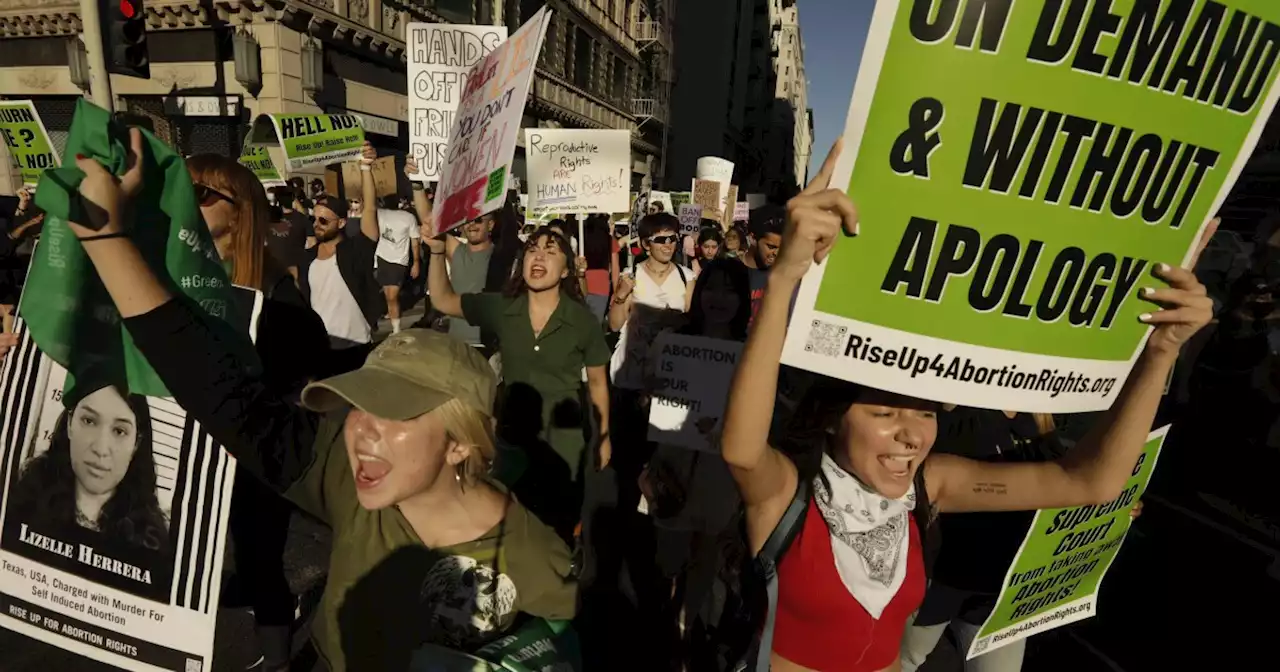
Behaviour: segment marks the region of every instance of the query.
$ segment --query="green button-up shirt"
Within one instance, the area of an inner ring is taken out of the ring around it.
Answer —
[[[600,322],[585,304],[562,295],[561,300],[540,334],[535,336],[529,314],[529,301],[526,293],[514,298],[496,294],[462,294],[461,299],[464,317],[471,324],[496,335],[502,360],[502,376],[509,396],[513,386],[523,384],[537,392],[542,401],[542,430],[539,435],[576,471],[585,444],[581,421],[590,410],[584,407],[577,415],[579,421],[572,426],[564,420],[567,413],[552,414],[556,407],[567,402],[580,403],[583,367],[606,366],[611,356]]]

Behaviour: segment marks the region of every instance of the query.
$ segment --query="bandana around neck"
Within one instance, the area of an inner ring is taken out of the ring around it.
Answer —
[[[878,619],[903,583],[906,574],[910,519],[908,514],[916,505],[914,485],[899,499],[889,499],[874,492],[836,464],[830,456],[823,454],[821,473],[814,478],[814,498],[830,532],[837,571],[848,591],[872,617]]]

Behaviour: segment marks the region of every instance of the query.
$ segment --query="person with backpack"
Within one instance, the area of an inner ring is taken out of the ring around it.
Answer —
[[[897,668],[904,626],[923,601],[926,583],[929,527],[938,512],[1016,511],[1103,503],[1117,498],[1143,448],[1179,348],[1212,318],[1212,303],[1192,271],[1159,263],[1153,273],[1170,287],[1140,290],[1141,299],[1157,305],[1141,319],[1155,328],[1117,398],[1090,433],[1060,459],[1041,462],[990,463],[931,452],[937,433],[937,403],[824,378],[809,388],[790,425],[803,428],[789,443],[768,440],[791,295],[813,263],[825,260],[843,231],[856,233],[857,211],[843,190],[828,188],[840,146],[839,141],[814,181],[788,204],[783,242],[731,386],[722,435],[722,452],[744,501],[747,537],[768,603],[761,635],[738,668],[782,672],[873,672]]]

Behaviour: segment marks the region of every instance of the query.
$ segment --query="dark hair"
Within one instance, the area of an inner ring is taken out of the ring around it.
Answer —
[[[723,258],[725,241],[723,236],[718,226],[716,227],[705,227],[700,230],[697,241],[697,246],[700,248],[703,243],[713,240],[717,242],[719,246],[716,259]],[[700,258],[700,251],[695,254]]]
[[[778,206],[765,206],[750,211],[748,227],[751,234],[757,240],[771,234],[782,235],[786,217],[785,208]]]
[[[504,291],[507,297],[518,297],[528,292],[528,286],[523,276],[524,257],[531,250],[537,248],[543,239],[550,239],[565,256],[567,275],[559,281],[560,292],[579,302],[584,302],[575,267],[575,260],[571,245],[565,237],[546,227],[543,227],[530,236],[523,246],[512,268],[510,279]]]
[[[519,238],[520,228],[520,221],[515,211],[515,205],[508,203],[491,214],[494,221],[494,227],[490,237],[493,247],[486,275],[485,292],[503,292],[509,283],[516,260],[520,255],[523,245]]]
[[[146,396],[129,394],[118,386],[110,386],[126,401],[136,420],[137,446],[125,474],[111,497],[102,508],[97,522],[100,533],[135,546],[155,550],[163,549],[168,536],[168,520],[160,507],[156,494],[156,472],[153,450],[151,421]],[[54,529],[78,524],[75,491],[76,478],[71,463],[68,424],[76,406],[89,394],[104,388],[100,387],[80,393],[74,402],[68,397],[64,400],[68,405],[56,422],[47,451],[35,458],[24,468],[13,493],[13,510],[24,522],[31,521],[37,526]]]
[[[680,223],[678,217],[665,212],[660,212],[646,215],[640,221],[638,232],[640,241],[646,241],[650,238],[664,231],[670,231],[679,234],[680,230]]]
[[[736,341],[746,341],[751,315],[750,282],[748,268],[737,260],[725,259],[718,259],[707,263],[703,268],[696,280],[687,317],[688,321],[682,332],[691,335],[705,335],[708,328],[702,302],[709,280],[714,277],[724,277],[732,292],[738,296],[739,302],[738,308],[729,325],[731,336]]]
[[[609,223],[609,216],[602,214],[594,214],[587,217],[584,226],[585,240],[581,241],[582,256],[587,259],[588,268],[595,269],[610,269],[610,257],[612,253],[612,242]]]
[[[315,204],[324,206],[335,212],[340,220],[346,218],[350,207],[348,201],[339,196],[325,193],[316,198]]]

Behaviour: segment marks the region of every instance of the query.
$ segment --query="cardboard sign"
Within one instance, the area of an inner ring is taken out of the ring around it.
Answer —
[[[648,440],[708,452],[719,453],[719,436],[722,426],[729,388],[744,344],[738,342],[666,332],[659,334],[653,345],[657,352],[656,383],[651,393]]]
[[[717,182],[720,186],[719,197],[722,202],[726,199],[729,187],[733,183],[734,163],[719,157],[707,156],[698,159],[695,169],[695,180],[702,180]]]
[[[447,154],[448,140],[462,95],[467,87],[469,71],[507,39],[506,26],[443,24],[410,22],[406,31],[406,49],[408,73],[410,152],[420,171],[415,179],[439,181]]]
[[[372,177],[374,178],[376,194],[380,197],[393,195],[397,193],[398,172],[395,163],[396,159],[392,156],[384,156],[375,160],[371,168]],[[350,200],[362,197],[361,175],[360,164],[356,162],[347,162],[342,164],[343,187],[342,192],[343,198]]]
[[[907,396],[993,409],[1062,413],[1101,411],[1113,403],[1151,331],[1138,317],[1155,307],[1140,297],[1142,288],[1164,286],[1151,272],[1157,264],[1187,264],[1206,223],[1216,214],[1249,159],[1280,94],[1276,80],[1280,3],[1265,1],[1086,3],[1082,2],[948,3],[950,10],[921,14],[919,1],[881,0],[875,6],[832,185],[846,189],[858,209],[863,228],[857,238],[840,239],[825,263],[813,266],[799,292],[782,362]]]
[[[525,147],[531,206],[535,212],[554,211],[564,213],[610,213],[626,211],[629,204],[630,132],[625,130],[541,129],[525,129]]]
[[[269,147],[276,145],[282,150],[284,163],[288,171],[296,171],[312,165],[324,165],[358,159],[365,137],[359,116],[348,114],[316,115],[298,114],[264,114],[256,117],[251,131],[249,145]]]
[[[544,6],[508,40],[487,55],[468,72],[467,83],[452,127],[437,197],[437,230],[444,232],[500,208],[506,203],[508,180],[528,94],[543,40],[552,12]]]
[[[680,223],[681,231],[682,235],[698,235],[701,228],[702,210],[702,206],[695,204],[686,204],[680,206],[678,215]]]
[[[736,185],[731,185],[720,207],[721,216],[720,220],[723,228],[727,230],[733,223],[736,212],[736,206],[739,187]]]
[[[704,217],[719,222],[722,218],[722,209],[723,201],[721,195],[720,183],[702,180],[695,180],[692,195],[692,202],[700,207]]]
[[[32,101],[26,100],[17,101],[0,101],[0,134],[18,166],[24,186],[35,186],[44,170],[58,166],[60,161],[47,132]]]
[[[1100,584],[1120,549],[1132,522],[1131,511],[1141,498],[1149,483],[1170,425],[1151,433],[1127,483],[1117,499],[1104,504],[1038,511],[1006,576],[995,607],[973,640],[967,655],[969,659],[1024,639],[1038,633],[1094,616]]]

